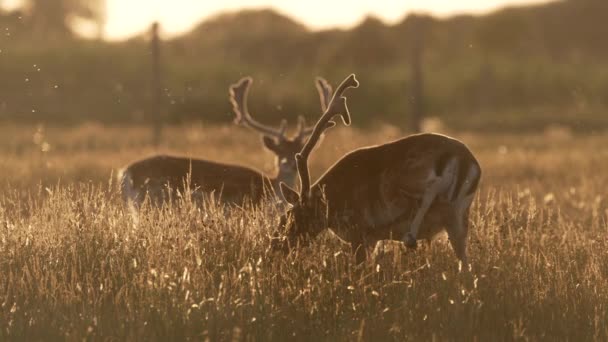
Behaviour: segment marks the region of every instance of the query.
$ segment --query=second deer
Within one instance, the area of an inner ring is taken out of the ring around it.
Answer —
[[[263,135],[263,145],[275,155],[277,172],[275,177],[268,176],[256,170],[247,167],[179,156],[157,155],[134,162],[119,171],[118,175],[123,199],[137,209],[147,197],[153,205],[160,205],[170,197],[171,190],[183,194],[190,190],[194,195],[213,194],[221,203],[242,205],[246,200],[256,205],[267,195],[273,198],[275,194],[280,195],[279,182],[295,185],[297,172],[294,155],[300,151],[312,129],[306,126],[303,117],[299,116],[297,134],[290,138],[286,136],[286,120],[282,121],[279,129],[261,124],[252,118],[247,107],[248,92],[253,81],[250,77],[246,77],[229,87],[230,100],[236,117],[234,123],[253,129]],[[321,108],[325,110],[332,94],[331,86],[323,78],[318,78],[316,84],[321,102]]]

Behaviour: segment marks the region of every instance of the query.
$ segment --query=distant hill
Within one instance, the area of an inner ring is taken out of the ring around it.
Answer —
[[[284,49],[295,49],[298,53],[291,52],[296,58],[288,58],[295,63],[301,63],[300,55],[326,61],[368,65],[383,65],[396,62],[406,55],[411,42],[411,15],[395,25],[388,25],[374,17],[368,17],[351,30],[339,30],[311,32],[303,25],[292,19],[271,10],[249,10],[245,11],[219,15],[202,23],[190,32],[173,40],[192,51],[209,53],[234,54],[250,61],[269,61],[282,64],[286,58]],[[484,53],[504,56],[537,55],[559,58],[578,58],[582,56],[601,58],[608,56],[608,44],[604,43],[608,34],[608,0],[562,0],[546,4],[506,8],[484,16],[457,16],[444,19],[436,19],[425,16],[426,44],[428,50],[438,53],[458,54],[460,50],[479,49]]]
[[[307,39],[310,34],[306,27],[285,16],[271,10],[248,10],[240,12],[221,14],[207,20],[196,27],[190,32],[173,40],[172,44],[178,48],[183,48],[188,53],[213,58],[233,60],[242,60],[252,63],[265,63],[270,61],[281,64],[292,57],[294,50],[301,49],[298,43]]]

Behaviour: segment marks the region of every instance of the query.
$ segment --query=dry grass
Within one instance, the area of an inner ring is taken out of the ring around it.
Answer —
[[[36,135],[36,126],[0,128],[0,172],[4,177],[0,189],[0,340],[315,340],[432,340],[510,340],[514,339],[608,340],[608,257],[606,179],[608,152],[602,150],[608,141],[607,136],[489,136],[455,134],[470,144],[485,170],[482,188],[473,207],[470,250],[472,269],[460,271],[449,247],[441,240],[413,252],[399,253],[389,249],[361,267],[353,266],[349,250],[326,234],[310,247],[284,258],[267,252],[269,231],[276,223],[277,214],[267,210],[235,210],[224,214],[217,208],[198,209],[186,200],[173,207],[145,211],[136,227],[109,180],[112,170],[135,158],[152,153],[143,128],[122,129],[92,126],[71,129],[47,128]],[[170,129],[165,150],[226,161],[235,160],[267,171],[273,167],[270,154],[261,154],[257,136],[243,130],[194,126]],[[392,127],[379,127],[370,134],[342,128],[330,133],[311,161],[316,175],[353,147],[380,142],[402,135]]]

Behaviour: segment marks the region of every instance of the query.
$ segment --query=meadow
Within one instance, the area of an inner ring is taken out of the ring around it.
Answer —
[[[472,209],[469,245],[470,266],[459,266],[444,237],[414,251],[401,249],[398,243],[387,243],[362,265],[355,265],[349,248],[326,233],[311,245],[285,256],[271,253],[269,233],[276,226],[279,214],[271,208],[223,210],[210,204],[201,209],[185,198],[170,207],[144,208],[137,226],[122,203],[113,176],[126,163],[157,152],[174,153],[251,166],[271,173],[273,164],[270,152],[263,152],[258,135],[234,126],[213,126],[198,124],[166,128],[163,145],[157,150],[151,147],[148,128],[139,126],[125,127],[90,124],[71,127],[0,124],[0,335],[0,340],[132,341],[137,340],[262,340],[402,340],[608,340],[608,201],[606,197],[608,161],[608,135],[601,133],[583,135],[558,127],[524,135],[471,132],[447,132],[468,144],[484,168],[482,182]],[[346,152],[361,146],[389,141],[407,134],[396,127],[380,124],[364,129],[340,127],[333,129],[311,156],[313,179]]]

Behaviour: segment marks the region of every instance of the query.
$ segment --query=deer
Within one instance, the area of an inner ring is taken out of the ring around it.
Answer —
[[[411,135],[388,143],[357,149],[346,154],[333,165],[312,186],[308,166],[309,156],[322,133],[335,125],[333,116],[340,116],[345,125],[350,125],[351,119],[343,92],[349,88],[357,88],[359,84],[354,74],[346,78],[335,91],[325,111],[314,127],[308,140],[296,157],[296,161],[300,184],[299,192],[283,182],[280,186],[283,196],[290,205],[286,212],[280,217],[279,228],[272,234],[271,249],[288,252],[299,246],[305,246],[317,235],[328,228],[342,240],[351,244],[357,264],[366,260],[368,250],[382,240],[400,240],[407,248],[415,249],[418,240],[429,240],[442,231],[446,230],[452,248],[462,265],[467,263],[466,244],[467,244],[469,211],[481,177],[481,166],[466,145],[458,140],[444,135],[429,133]]]
[[[158,155],[146,158],[129,164],[118,172],[118,180],[124,200],[134,209],[139,208],[147,196],[153,205],[159,206],[170,198],[169,191],[176,191],[182,194],[189,190],[199,197],[204,194],[214,194],[220,203],[240,205],[247,203],[257,205],[266,197],[280,197],[279,184],[282,183],[294,186],[297,178],[297,167],[295,163],[295,154],[301,150],[308,136],[312,131],[312,127],[307,127],[302,116],[298,117],[297,133],[292,137],[286,137],[287,120],[282,120],[278,129],[260,123],[251,116],[247,106],[249,89],[254,80],[250,77],[245,77],[229,87],[229,96],[235,116],[234,123],[260,133],[264,147],[275,155],[276,176],[268,176],[257,170],[242,166],[180,156]],[[319,94],[322,110],[326,109],[332,94],[332,87],[325,79],[318,77],[315,83]],[[283,198],[276,198],[280,203]]]

